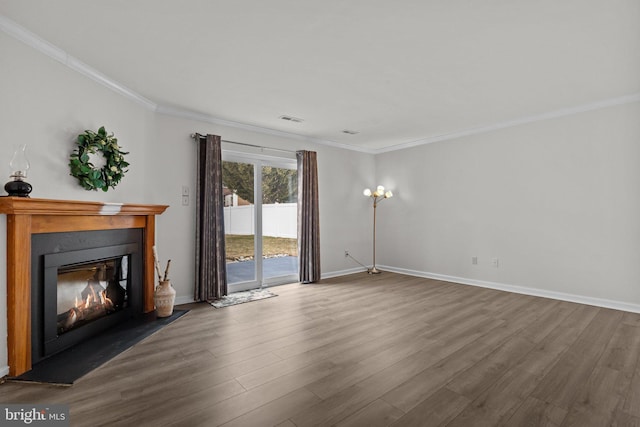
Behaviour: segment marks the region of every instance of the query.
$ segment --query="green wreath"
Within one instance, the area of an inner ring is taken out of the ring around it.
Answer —
[[[113,134],[108,135],[104,127],[100,127],[97,133],[87,129],[83,134],[78,135],[76,143],[78,146],[70,156],[70,174],[78,179],[80,185],[87,190],[95,190],[102,189],[105,193],[110,188],[115,188],[127,171],[126,167],[130,165],[124,159],[124,155],[130,153],[121,151],[121,147],[117,145],[117,140]],[[96,167],[91,161],[90,154],[101,154],[104,158],[105,164],[101,167]]]

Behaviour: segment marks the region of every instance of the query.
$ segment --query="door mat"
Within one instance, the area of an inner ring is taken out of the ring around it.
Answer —
[[[268,298],[278,296],[267,289],[255,289],[249,291],[235,292],[221,298],[222,299],[216,300],[211,302],[211,305],[216,308],[220,308]]]

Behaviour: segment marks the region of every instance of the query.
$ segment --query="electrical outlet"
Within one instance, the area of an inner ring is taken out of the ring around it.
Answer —
[[[471,264],[473,265],[477,265],[478,263],[478,258],[477,256],[473,256],[471,259]]]
[[[347,250],[344,251],[344,256],[347,257],[349,256],[349,251]]]
[[[499,266],[499,259],[497,257],[493,257],[495,258],[492,258],[492,265],[494,268],[498,268]]]
[[[183,195],[182,198],[182,205],[184,206],[188,206],[189,204],[189,196],[187,195]]]

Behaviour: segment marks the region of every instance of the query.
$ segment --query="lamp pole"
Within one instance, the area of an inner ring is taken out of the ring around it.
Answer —
[[[366,197],[371,197],[373,200],[373,267],[366,271],[370,274],[379,274],[382,272],[376,268],[376,214],[378,202],[393,196],[391,191],[385,191],[383,186],[379,185],[373,193],[369,188],[365,189],[363,193]]]
[[[374,196],[373,201],[373,264],[372,268],[368,270],[368,274],[380,274],[380,271],[376,267],[376,214],[378,198]]]

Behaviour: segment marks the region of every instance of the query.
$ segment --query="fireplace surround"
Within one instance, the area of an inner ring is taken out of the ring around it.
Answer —
[[[150,312],[154,310],[153,298],[154,280],[152,248],[155,243],[155,216],[163,213],[169,207],[164,205],[125,204],[12,197],[0,197],[0,214],[6,214],[7,230],[7,333],[9,375],[17,376],[32,369],[32,270],[31,266],[32,236],[42,234],[109,230],[122,230],[139,229],[142,237],[140,246],[141,274],[141,286],[139,302],[144,313]]]
[[[142,314],[142,229],[117,229],[113,230],[81,231],[32,235],[31,269],[32,273],[31,300],[32,364],[83,341],[109,328]]]

